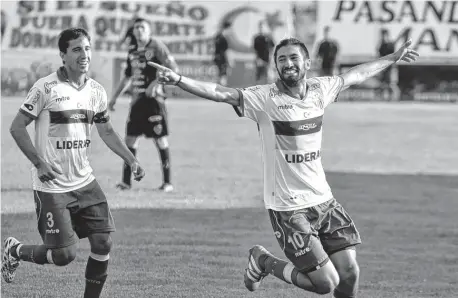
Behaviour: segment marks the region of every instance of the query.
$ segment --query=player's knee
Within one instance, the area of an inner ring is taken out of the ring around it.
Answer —
[[[340,278],[342,281],[346,281],[348,283],[352,283],[358,280],[360,274],[360,270],[359,266],[355,260],[343,268],[339,270],[339,274]]]
[[[157,140],[157,144],[160,149],[167,149],[168,147],[169,146],[167,137],[162,137],[158,139]]]
[[[65,266],[71,263],[76,257],[76,245],[72,245],[72,246],[61,248],[56,249],[52,249],[52,257],[53,261],[56,266]]]
[[[99,234],[91,239],[91,252],[100,255],[107,255],[110,253],[112,246],[112,241],[111,236],[107,233],[102,233],[104,234]]]
[[[315,287],[315,292],[318,294],[327,294],[333,292],[335,288],[336,288],[340,281],[339,274],[335,271],[325,275],[322,279],[319,280],[314,283]]]

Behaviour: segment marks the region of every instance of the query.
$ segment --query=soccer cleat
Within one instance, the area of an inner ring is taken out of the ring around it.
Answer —
[[[164,184],[160,186],[157,190],[160,191],[168,193],[168,192],[172,192],[174,189],[173,185],[169,183],[164,183]]]
[[[266,254],[270,255],[270,253],[263,247],[259,245],[255,245],[249,250],[248,267],[245,271],[244,277],[244,281],[246,288],[250,291],[254,291],[258,289],[261,283],[262,279],[270,273],[265,272],[261,267],[259,261],[260,257]]]
[[[131,185],[129,185],[123,182],[121,182],[117,184],[116,187],[117,189],[122,190],[129,190],[131,189]]]
[[[13,280],[15,276],[15,272],[18,267],[20,264],[20,259],[16,258],[11,255],[11,251],[12,247],[20,243],[18,240],[13,237],[9,237],[5,239],[4,244],[4,250],[2,260],[2,264],[1,271],[3,278],[7,283],[11,283]]]

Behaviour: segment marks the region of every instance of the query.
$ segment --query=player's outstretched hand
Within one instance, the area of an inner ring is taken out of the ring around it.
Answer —
[[[410,39],[405,43],[394,53],[395,60],[396,62],[403,61],[411,63],[409,62],[414,62],[420,56],[419,53],[414,50],[410,47],[412,44],[412,40]]]
[[[131,166],[131,170],[134,175],[134,180],[139,181],[145,176],[145,172],[138,162],[134,162]]]
[[[180,78],[180,75],[168,68],[153,62],[147,62],[147,64],[157,69],[157,73],[158,81],[160,84],[169,85],[175,85],[179,82]]]
[[[37,174],[39,179],[42,183],[45,182],[53,180],[59,175],[63,174],[61,170],[43,160],[42,160],[36,168],[37,168]]]

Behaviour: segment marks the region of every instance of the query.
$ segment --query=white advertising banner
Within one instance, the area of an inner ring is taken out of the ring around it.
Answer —
[[[318,25],[317,40],[322,38],[322,29],[326,26],[331,27],[330,36],[340,44],[341,61],[345,63],[361,62],[373,58],[378,55],[377,50],[380,43],[381,29],[388,30],[391,39],[395,41],[397,47],[410,38],[413,40],[413,47],[422,55],[417,64],[451,65],[450,64],[458,65],[458,1],[400,1],[319,1],[317,21]]]

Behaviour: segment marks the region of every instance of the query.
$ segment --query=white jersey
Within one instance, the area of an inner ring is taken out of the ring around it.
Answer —
[[[59,193],[72,191],[80,188],[92,182],[94,178],[87,154],[91,143],[91,130],[94,123],[102,123],[109,120],[107,109],[107,94],[103,87],[94,80],[87,78],[85,84],[78,89],[69,83],[66,73],[65,68],[61,67],[58,71],[38,80],[30,90],[25,101],[19,110],[35,120],[35,146],[39,155],[47,162],[58,169],[63,173],[54,180],[43,183],[38,179],[36,167],[32,168],[33,189],[39,191]]]
[[[264,168],[264,202],[266,208],[278,211],[288,211],[311,207],[322,203],[334,197],[327,182],[321,160],[322,130],[323,116],[325,107],[336,99],[343,85],[343,80],[340,76],[311,78],[307,80],[307,94],[303,100],[296,99],[283,92],[284,88],[280,82],[274,84],[255,86],[238,90],[241,94],[241,106],[235,109],[241,115],[257,122],[262,146],[262,153]]]

